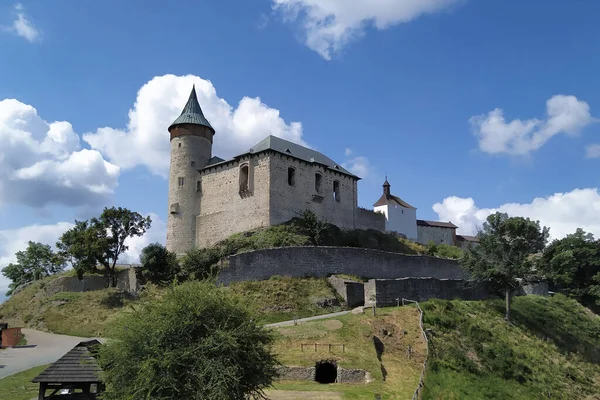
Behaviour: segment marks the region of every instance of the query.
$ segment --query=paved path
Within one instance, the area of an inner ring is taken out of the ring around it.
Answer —
[[[297,324],[295,323],[300,323],[323,319],[331,318],[340,316],[345,315],[352,311],[342,311],[339,312],[328,314],[311,317],[305,318],[289,321],[280,322],[264,325],[267,327],[276,327],[291,326]]]
[[[13,374],[38,366],[52,363],[56,361],[80,342],[90,339],[85,338],[63,335],[52,334],[30,329],[22,329],[22,333],[25,335],[28,345],[36,345],[35,347],[19,348],[8,348],[0,351],[0,379]]]

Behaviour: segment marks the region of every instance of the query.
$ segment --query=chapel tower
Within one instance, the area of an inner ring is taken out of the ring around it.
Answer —
[[[194,85],[187,102],[181,114],[168,128],[170,135],[170,167],[168,205],[167,234],[166,246],[168,250],[180,255],[196,246],[196,217],[200,214],[201,200],[201,184],[199,170],[205,166],[211,158],[213,138],[215,131],[205,117],[199,104]]]

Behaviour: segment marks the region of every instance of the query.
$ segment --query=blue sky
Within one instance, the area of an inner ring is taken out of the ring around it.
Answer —
[[[0,138],[4,144],[0,149],[0,263],[5,263],[31,239],[51,243],[76,218],[89,218],[107,205],[124,206],[154,217],[156,224],[149,236],[132,243],[131,260],[148,241],[163,240],[167,205],[168,134],[166,128],[184,104],[192,83],[197,83],[204,113],[217,129],[214,153],[227,157],[272,133],[306,143],[345,165],[364,178],[359,185],[359,204],[368,207],[379,197],[386,173],[392,185],[392,192],[418,208],[418,218],[451,220],[469,234],[494,209],[534,218],[549,226],[555,238],[575,230],[578,225],[600,236],[600,124],[600,92],[596,77],[600,67],[600,4],[596,1],[476,0],[355,0],[350,8],[347,0],[242,0],[165,2],[156,0],[87,2],[64,0],[58,3],[43,1],[1,2],[0,8]]]

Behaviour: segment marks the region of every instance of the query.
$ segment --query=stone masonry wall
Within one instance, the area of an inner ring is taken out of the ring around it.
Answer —
[[[196,220],[197,226],[196,247],[207,247],[238,232],[269,226],[270,161],[264,153],[243,158],[239,161],[220,166],[202,173],[202,191],[200,213]],[[240,170],[243,165],[249,165],[249,194],[240,194]]]
[[[288,247],[253,251],[239,254],[229,257],[228,262],[229,266],[220,272],[219,281],[225,284],[232,282],[251,280],[265,280],[274,275],[297,277],[325,277],[335,274],[348,274],[367,278],[388,279],[407,277],[434,277],[440,279],[463,279],[467,276],[459,267],[455,260],[444,259],[426,256],[414,256],[369,249],[341,247]]]
[[[45,293],[49,296],[61,292],[83,292],[101,290],[107,288],[107,281],[104,276],[93,275],[89,276],[85,276],[80,280],[74,276],[68,277],[62,276],[48,282],[44,288]],[[138,269],[134,268],[129,268],[117,272],[117,289],[133,294],[137,294],[139,292],[141,285],[140,273]]]
[[[356,212],[357,217],[356,224],[356,229],[364,229],[362,230],[374,229],[382,232],[386,232],[386,221],[385,214],[372,211],[361,208],[358,208]]]
[[[454,245],[454,229],[419,225],[417,228],[418,242],[426,245],[430,240],[437,244],[441,244]]]
[[[352,229],[356,226],[357,192],[356,180],[345,174],[339,173],[315,164],[304,162],[288,156],[276,153],[270,153],[271,166],[270,223],[274,225],[286,222],[293,218],[298,217],[301,212],[307,209],[312,211],[321,218],[343,229]],[[340,185],[340,201],[334,201],[333,190],[334,181],[338,181]],[[288,184],[288,170],[291,166],[295,171],[294,187]],[[322,178],[320,188],[317,193],[315,182],[317,173],[321,174]]]
[[[332,276],[327,279],[328,283],[334,288],[337,293],[341,296],[348,307],[356,307],[364,304],[364,284],[361,282],[352,281],[347,279],[343,279],[336,276]]]

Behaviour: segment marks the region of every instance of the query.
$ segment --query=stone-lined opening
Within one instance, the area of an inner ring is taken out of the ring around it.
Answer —
[[[329,361],[318,361],[315,366],[315,381],[319,383],[326,384],[335,383],[337,379],[337,366],[335,362]]]

